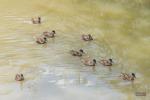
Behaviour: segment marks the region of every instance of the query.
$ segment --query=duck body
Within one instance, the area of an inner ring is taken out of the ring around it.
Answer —
[[[96,60],[95,59],[91,60],[90,59],[86,59],[82,61],[84,65],[89,66],[96,66]]]
[[[82,49],[78,50],[80,51],[72,50],[70,50],[70,54],[73,56],[76,56],[81,57],[84,53]]]
[[[134,81],[136,77],[134,73],[130,74],[125,73],[121,73],[120,77],[122,80],[133,81]]]
[[[33,24],[41,24],[41,17],[36,17],[38,18],[32,18],[31,20]]]
[[[102,59],[104,60],[100,60],[100,63],[105,66],[112,66],[112,59],[107,59],[109,60]]]
[[[56,33],[54,30],[52,32],[48,32],[48,31],[43,32],[43,35],[48,38],[54,38]]]
[[[47,38],[45,37],[38,37],[36,41],[38,44],[43,44],[47,43]]]
[[[90,41],[94,39],[92,37],[89,33],[88,35],[83,34],[82,36],[82,40],[86,41]]]
[[[15,80],[18,81],[23,81],[24,79],[24,78],[23,74],[16,74]]]

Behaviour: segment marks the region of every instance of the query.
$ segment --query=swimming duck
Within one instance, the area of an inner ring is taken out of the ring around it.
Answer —
[[[33,24],[41,24],[41,17],[36,17],[38,18],[33,18],[31,19]]]
[[[15,79],[17,81],[23,81],[24,79],[24,78],[23,74],[16,74]]]
[[[72,56],[77,56],[81,57],[84,53],[83,49],[78,50],[80,51],[71,50],[70,53]]]
[[[89,66],[95,66],[96,64],[96,59],[90,60],[91,59],[86,59],[82,61],[84,65]]]
[[[56,34],[55,30],[52,30],[52,32],[48,32],[48,31],[43,32],[43,35],[46,37],[51,38],[55,37],[55,33]]]
[[[82,40],[86,41],[90,41],[94,39],[92,37],[91,34],[85,35],[84,33],[82,36]]]
[[[124,80],[130,81],[134,81],[136,77],[134,73],[129,74],[125,73],[121,73],[120,78],[122,78]]]
[[[47,43],[47,38],[45,37],[38,37],[36,41],[38,44],[43,44]]]
[[[109,60],[102,59],[104,60],[100,60],[100,63],[105,66],[112,66],[113,61],[111,60],[113,59],[107,59]]]

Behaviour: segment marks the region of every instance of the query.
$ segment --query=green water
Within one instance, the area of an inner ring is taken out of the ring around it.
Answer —
[[[83,98],[89,100],[93,99],[96,100],[149,100],[150,96],[150,77],[149,79],[150,73],[149,63],[150,57],[150,1],[148,0],[41,0],[0,0],[0,48],[0,100],[53,100],[83,100]],[[74,49],[79,49],[83,48],[87,53],[90,58],[95,58],[98,60],[102,57],[108,58],[112,57],[115,63],[112,67],[112,71],[104,67],[99,63],[94,71],[91,67],[87,67],[82,64],[79,58],[73,57],[68,53],[69,50]],[[40,35],[43,31],[55,29],[57,33],[55,39],[50,39],[46,45],[39,45],[35,43],[35,37]],[[134,72],[137,77],[133,86],[130,82],[121,81],[118,77],[121,72],[128,72],[126,73]],[[15,82],[14,77],[16,73],[23,73],[26,80],[22,83]],[[90,42],[83,42],[80,36],[87,33],[88,34],[92,34],[94,41]],[[33,25],[31,22],[31,17],[41,16],[42,20],[42,25]],[[143,97],[135,96],[135,92],[141,92],[146,90],[147,96]]]

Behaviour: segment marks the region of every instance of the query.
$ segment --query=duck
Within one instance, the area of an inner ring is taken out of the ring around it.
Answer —
[[[23,74],[16,74],[15,79],[17,81],[23,81],[24,79],[24,78]]]
[[[45,37],[38,37],[36,40],[37,43],[39,44],[43,44],[47,43],[47,38]]]
[[[73,56],[78,56],[79,57],[83,56],[84,53],[83,49],[78,50],[80,51],[72,50],[70,50],[70,54]]]
[[[54,38],[56,33],[55,30],[52,30],[52,32],[48,32],[48,31],[43,32],[43,35],[48,38]]]
[[[33,18],[31,19],[33,24],[41,24],[41,17],[36,17],[38,18]]]
[[[86,60],[82,60],[83,64],[87,66],[96,66],[96,59],[91,60],[89,59],[84,59]]]
[[[128,74],[126,73],[121,73],[120,77],[122,80],[133,81],[134,81],[136,77],[135,74],[135,73]]]
[[[113,61],[111,60],[113,59],[109,59],[107,60],[104,59],[100,60],[100,63],[105,66],[112,66]]]
[[[82,36],[82,40],[86,41],[90,41],[93,40],[93,36],[92,38],[91,34],[86,34],[88,35],[83,34]]]

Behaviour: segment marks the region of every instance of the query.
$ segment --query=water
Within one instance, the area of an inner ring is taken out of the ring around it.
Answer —
[[[29,0],[31,1],[23,0],[0,0],[0,43],[0,84],[0,100],[47,100],[51,99],[56,100],[76,100],[74,99],[83,100],[83,99],[90,100],[92,99],[97,100],[101,99],[106,100],[148,100],[150,97],[149,93],[150,91],[150,82],[149,78],[150,74],[149,62],[150,58],[150,29],[149,31],[150,23],[150,0],[41,0]],[[86,67],[81,63],[80,58],[75,57],[75,58],[68,54],[69,49],[79,49],[82,48],[87,52],[89,57],[99,59],[102,57],[113,58],[115,63],[111,70],[108,69],[99,64],[97,65],[95,71],[90,67]],[[42,33],[43,31],[55,29],[57,33],[55,39],[49,39],[49,42],[45,45],[39,45],[35,43],[35,37]],[[133,86],[130,82],[121,81],[118,76],[122,72],[128,72],[126,73],[135,72],[137,77]],[[85,33],[91,33],[95,39],[93,42],[85,42],[81,41],[80,36]],[[35,25],[31,24],[30,19],[37,16],[42,16],[42,25]],[[14,77],[16,73],[23,73],[25,77],[25,81],[21,83],[14,81]],[[139,92],[146,91],[147,95],[148,96],[142,97],[135,96],[135,92]]]

